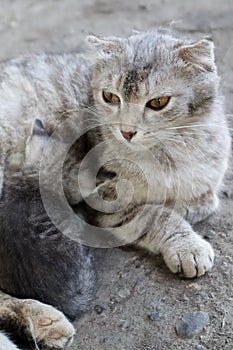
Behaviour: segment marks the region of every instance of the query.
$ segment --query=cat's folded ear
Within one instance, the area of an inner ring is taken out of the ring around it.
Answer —
[[[25,166],[29,167],[33,167],[38,166],[39,161],[43,152],[44,147],[46,144],[49,138],[49,136],[41,120],[39,119],[35,119],[32,126],[31,133],[26,142],[25,157]]]
[[[189,68],[198,70],[199,71],[208,71],[212,72],[216,71],[215,59],[214,54],[214,44],[211,38],[205,38],[191,44],[184,45],[180,47],[177,49],[179,58],[183,60],[186,63]]]
[[[122,52],[123,47],[122,43],[122,39],[114,37],[106,38],[100,38],[96,36],[92,35],[90,35],[86,37],[86,41],[90,48],[96,53],[98,57],[103,58],[109,58],[113,57]]]

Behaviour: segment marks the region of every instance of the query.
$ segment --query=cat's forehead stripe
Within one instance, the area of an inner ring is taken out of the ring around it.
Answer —
[[[129,99],[131,95],[134,95],[138,93],[139,92],[141,83],[145,80],[146,76],[145,72],[139,72],[136,70],[132,70],[128,72],[124,80],[122,88],[124,94],[126,99]]]

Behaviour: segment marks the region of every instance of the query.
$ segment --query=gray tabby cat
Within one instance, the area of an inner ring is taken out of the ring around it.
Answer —
[[[93,136],[95,145],[100,140],[111,138],[105,153],[100,155],[104,159],[114,159],[105,165],[105,170],[117,174],[111,185],[105,186],[100,190],[104,198],[116,198],[115,185],[121,179],[127,179],[134,185],[134,198],[126,209],[110,215],[99,211],[94,218],[95,224],[106,227],[117,227],[134,218],[125,231],[122,226],[122,235],[135,236],[143,234],[136,244],[154,253],[161,253],[168,267],[173,273],[181,272],[187,277],[201,276],[213,266],[214,254],[211,245],[194,232],[191,225],[203,220],[216,210],[219,202],[218,193],[227,167],[230,150],[230,138],[224,113],[224,100],[219,89],[219,79],[214,58],[214,45],[210,39],[203,39],[193,43],[175,38],[168,34],[160,31],[134,34],[127,39],[115,38],[100,39],[95,37],[89,37],[88,41],[94,48],[95,61],[93,66],[92,85],[96,110],[101,117],[102,121],[107,123],[111,136],[103,129]],[[138,165],[140,165],[150,184],[143,177]],[[141,207],[143,207],[142,216],[138,215]],[[151,163],[151,153],[155,162]],[[122,159],[117,161],[119,154]]]
[[[192,42],[174,38],[170,33],[160,30],[134,34],[126,39],[112,37],[108,38],[87,37],[92,51],[85,56],[81,54],[45,55],[25,57],[10,61],[1,68],[0,104],[2,187],[5,173],[18,171],[22,167],[26,142],[34,119],[40,119],[50,133],[65,119],[76,116],[78,129],[85,119],[85,110],[93,111],[93,121],[103,125],[89,131],[79,141],[83,146],[82,155],[106,141],[104,150],[97,157],[102,167],[98,174],[99,194],[110,203],[117,199],[116,186],[121,179],[128,179],[135,188],[130,202],[123,210],[129,191],[127,186],[124,198],[117,198],[120,209],[113,213],[102,212],[97,199],[94,208],[82,201],[77,175],[80,162],[80,153],[75,152],[76,146],[72,149],[64,167],[64,191],[70,203],[85,214],[89,222],[100,227],[117,228],[122,241],[132,242],[139,237],[135,244],[157,254],[161,253],[170,270],[175,273],[181,272],[187,277],[201,276],[213,266],[214,254],[212,246],[193,231],[192,225],[208,217],[218,207],[218,193],[227,167],[230,150],[230,138],[223,109],[224,101],[219,88],[219,80],[214,59],[214,49],[212,41],[208,39]],[[0,308],[0,318],[10,316],[11,306],[5,311]],[[23,301],[8,298],[9,305]],[[40,304],[43,317],[47,310],[45,305]],[[44,334],[44,341],[49,344],[48,334]],[[57,342],[56,347],[62,347],[65,342]],[[23,300],[24,305],[33,303]]]

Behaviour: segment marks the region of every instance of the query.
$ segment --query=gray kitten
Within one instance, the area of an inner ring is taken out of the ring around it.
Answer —
[[[82,125],[88,121],[87,133],[72,147],[64,164],[64,191],[71,205],[78,205],[76,211],[82,211],[89,222],[97,226],[106,227],[123,242],[128,243],[137,240],[135,244],[157,254],[161,253],[170,270],[175,273],[182,272],[187,277],[201,276],[213,266],[214,254],[211,245],[195,233],[191,225],[208,217],[218,207],[218,193],[227,167],[230,150],[230,139],[223,107],[224,101],[219,88],[219,80],[214,59],[213,42],[208,39],[192,42],[175,38],[169,32],[158,30],[134,34],[126,39],[113,37],[101,39],[90,35],[87,40],[91,48],[89,54],[38,55],[13,60],[2,66],[0,94],[0,125],[2,185],[4,189],[4,178],[9,178],[23,167],[26,143],[34,119],[40,119],[50,135],[63,120],[76,119],[69,131],[86,128]],[[85,190],[86,203],[82,200],[83,184],[78,182],[78,172],[81,160],[93,148],[97,148],[102,145],[97,161],[102,166],[97,175],[99,197],[90,192],[91,203],[87,191],[90,178],[87,167]],[[134,191],[124,184],[118,182],[123,179],[130,180]],[[7,315],[0,309],[0,318]],[[100,211],[109,205],[111,210]],[[117,197],[117,191],[125,195]],[[47,334],[43,339],[49,343]],[[92,112],[92,117],[85,112]],[[100,201],[100,195],[105,201]]]
[[[36,171],[41,155],[49,137],[41,121],[37,118],[33,124],[32,133],[27,142],[25,153],[25,157],[21,171],[14,174],[9,178],[5,178],[5,182],[0,203],[0,289],[10,294],[22,298],[32,298],[54,306],[67,315],[71,320],[88,310],[96,290],[96,277],[92,259],[87,248],[63,235],[53,224],[47,214],[43,205],[40,193],[38,173]],[[0,326],[5,329],[13,326],[17,332],[25,333],[25,326],[23,321],[19,322],[21,312],[19,312],[19,319],[8,317],[0,321]],[[61,140],[53,140],[53,147],[57,149],[61,148]],[[77,225],[76,230],[81,232],[85,230],[85,225],[80,221],[79,228]],[[52,189],[46,189],[48,196],[54,197]],[[50,166],[55,166],[52,153],[50,159]],[[50,318],[44,323],[51,323]]]
[[[41,199],[38,175],[36,171],[43,150],[49,137],[41,121],[36,119],[32,129],[32,133],[27,143],[24,162],[21,171],[6,179],[0,203],[0,238],[1,242],[0,249],[0,288],[15,296],[23,298],[28,297],[53,305],[72,319],[87,311],[95,291],[96,280],[92,258],[88,255],[87,248],[63,235],[52,223],[46,212]],[[82,220],[76,228],[77,232],[85,231],[85,226]],[[61,148],[60,140],[53,140],[54,148]],[[53,197],[54,193],[51,188],[46,190],[49,197]],[[50,166],[54,167],[54,157],[50,155]]]

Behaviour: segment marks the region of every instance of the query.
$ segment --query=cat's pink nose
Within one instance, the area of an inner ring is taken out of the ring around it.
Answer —
[[[135,136],[137,132],[132,132],[128,131],[130,132],[122,131],[121,129],[121,132],[124,138],[128,140],[129,142],[131,140],[133,136]]]

